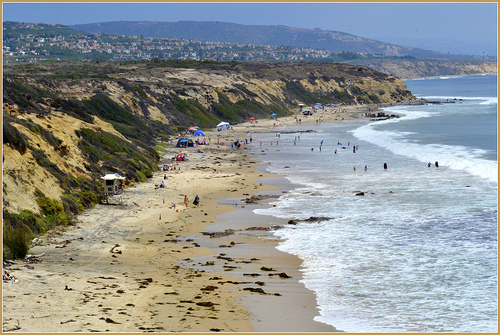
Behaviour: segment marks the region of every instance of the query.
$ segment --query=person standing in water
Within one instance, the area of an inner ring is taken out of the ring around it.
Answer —
[[[384,163],[384,170],[387,170],[387,163]]]

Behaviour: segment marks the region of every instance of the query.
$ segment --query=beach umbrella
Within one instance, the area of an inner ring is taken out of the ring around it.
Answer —
[[[255,120],[255,118],[253,117],[248,118],[251,120]]]
[[[191,126],[193,127],[189,127],[188,130],[197,130],[197,127]]]
[[[277,114],[276,113],[272,113],[271,116],[276,116]]]

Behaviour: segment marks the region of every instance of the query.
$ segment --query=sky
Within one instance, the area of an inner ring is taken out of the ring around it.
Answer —
[[[215,21],[237,23],[247,25],[282,25],[296,27],[338,31],[385,42],[456,54],[482,55],[497,56],[498,6],[497,2],[420,2],[379,3],[369,2],[364,3],[318,2],[209,2],[187,3],[157,2],[141,3],[137,2],[51,3],[17,2],[7,3],[3,2],[3,21],[15,21],[37,23],[57,23],[66,25],[116,21],[156,21],[165,22],[188,21]]]

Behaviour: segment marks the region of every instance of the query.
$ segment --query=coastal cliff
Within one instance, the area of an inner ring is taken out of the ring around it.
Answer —
[[[388,103],[415,99],[402,80],[363,66],[334,64],[205,62],[183,61],[152,61],[148,62],[102,62],[25,64],[5,67],[3,83],[3,160],[4,230],[4,256],[21,257],[24,251],[15,252],[15,246],[6,246],[6,236],[21,228],[22,239],[27,240],[56,226],[71,224],[72,217],[102,200],[101,176],[106,173],[117,173],[126,177],[128,182],[146,181],[157,168],[160,156],[156,148],[158,138],[165,140],[193,125],[203,128],[212,128],[222,120],[233,124],[245,121],[250,117],[269,118],[272,112],[280,116],[291,115],[299,104],[311,105],[317,102],[348,105],[363,103]]]
[[[467,60],[421,60],[415,59],[413,60],[376,60],[356,61],[355,64],[366,66],[375,70],[404,79],[413,79],[435,77],[458,76],[485,75],[497,74],[497,61]]]

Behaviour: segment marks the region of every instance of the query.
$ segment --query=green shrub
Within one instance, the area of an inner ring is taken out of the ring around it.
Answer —
[[[22,222],[22,224],[28,228],[31,232],[34,237],[39,234],[44,234],[51,228],[48,223],[44,220],[38,215],[28,210],[24,210],[17,216]]]
[[[380,101],[380,100],[379,96],[375,94],[371,94],[370,96],[369,94],[369,99],[374,103],[379,103]]]
[[[317,102],[318,102],[318,97],[313,94],[309,91],[304,88],[302,84],[298,81],[290,81],[286,79],[282,78],[281,81],[283,81],[286,85],[286,90],[288,94],[289,94],[296,99],[300,100],[306,104],[311,104]]]
[[[11,226],[4,224],[3,227],[3,239],[4,253],[4,257],[14,259],[23,259],[27,254],[29,250],[29,240],[28,233],[22,228],[12,228]]]
[[[27,140],[26,140],[24,135],[19,132],[17,128],[11,125],[11,123],[5,122],[3,124],[3,143],[9,145],[18,151],[23,155],[26,151],[28,144]]]
[[[37,198],[37,203],[39,206],[41,210],[44,215],[55,215],[60,212],[65,210],[62,204],[62,203],[54,199],[49,198],[45,196],[44,196]]]
[[[96,192],[95,192],[88,190],[82,190],[77,193],[77,195],[81,204],[87,208],[92,208],[95,204],[99,203],[101,199],[101,195]]]
[[[132,113],[128,111],[122,107],[110,98],[104,94],[100,93],[95,95],[88,99],[82,101],[85,107],[94,114],[99,116],[104,119],[110,121],[115,121],[115,122],[127,125],[132,126],[137,129],[148,130],[149,128],[144,122]]]
[[[70,219],[66,213],[64,206],[60,201],[43,196],[37,199],[37,203],[49,224],[56,226],[64,226],[68,225]]]
[[[153,176],[153,174],[150,168],[149,167],[145,167],[142,171],[144,174],[146,178],[152,178]]]
[[[136,170],[135,172],[137,176],[137,181],[140,182],[145,182],[147,180],[146,176],[142,171]]]
[[[80,203],[81,202],[71,195],[64,195],[60,198],[62,199],[65,210],[70,212],[75,215],[80,213],[84,211],[84,206]]]
[[[362,90],[358,87],[356,86],[352,86],[351,88],[351,92],[356,95],[358,95],[362,94]]]
[[[131,85],[131,88],[137,92],[138,92],[139,95],[144,99],[148,99],[148,97],[145,91],[144,90],[144,89],[137,85]]]

